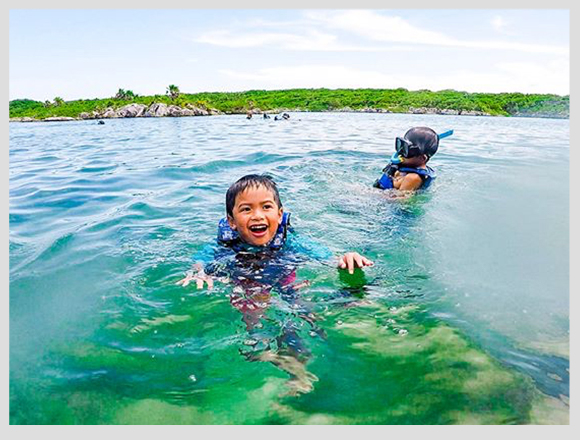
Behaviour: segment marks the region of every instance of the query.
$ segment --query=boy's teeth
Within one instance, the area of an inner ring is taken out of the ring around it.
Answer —
[[[266,225],[258,225],[256,226],[252,226],[251,225],[250,230],[255,231],[262,231],[268,228],[267,227]]]

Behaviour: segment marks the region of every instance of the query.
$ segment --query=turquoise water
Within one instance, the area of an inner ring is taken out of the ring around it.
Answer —
[[[414,115],[294,113],[289,121],[247,119],[243,116],[138,119],[52,123],[10,124],[10,421],[14,424],[47,424],[185,423],[189,424],[328,423],[422,424],[446,423],[567,423],[569,399],[569,120]],[[191,255],[215,238],[217,221],[223,216],[225,191],[238,177],[253,172],[273,174],[280,187],[282,200],[299,234],[327,245],[336,255],[353,249],[375,260],[375,266],[350,276],[338,272],[330,263],[311,261],[297,267],[297,280],[309,280],[311,285],[299,291],[315,319],[315,328],[275,294],[261,325],[273,342],[268,352],[254,344],[240,313],[230,302],[233,286],[219,282],[211,293],[174,285],[191,265]],[[439,176],[429,191],[405,201],[389,200],[371,186],[393,150],[393,138],[415,125],[427,125],[440,132],[453,127],[455,134],[443,142],[432,163]],[[304,350],[302,357],[289,356],[282,338],[290,325]]]

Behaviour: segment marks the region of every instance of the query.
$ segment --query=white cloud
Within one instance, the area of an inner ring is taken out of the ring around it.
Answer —
[[[498,70],[504,73],[507,77],[512,79],[512,90],[519,90],[540,93],[546,93],[569,94],[570,86],[570,67],[568,59],[560,59],[545,64],[527,63],[503,63],[498,65]]]
[[[360,87],[389,88],[396,87],[395,77],[378,72],[361,70],[339,65],[302,65],[300,66],[283,66],[266,68],[252,73],[228,70],[222,70],[221,73],[233,78],[255,81],[271,87],[288,88],[314,88],[321,87],[332,88],[349,87],[353,88]]]
[[[267,60],[266,68],[246,71],[233,68],[219,72],[233,79],[244,81],[244,87],[273,88],[318,87],[351,87],[427,89],[433,90],[452,89],[474,92],[512,92],[569,94],[569,47],[565,45],[532,44],[505,38],[468,40],[452,34],[453,30],[448,28],[445,32],[428,30],[422,24],[380,11],[360,10],[337,10],[331,11],[309,10],[297,20],[271,22],[257,20],[236,24],[226,30],[215,30],[198,37],[196,41],[231,48],[250,48],[273,47],[280,50],[345,52],[337,61],[328,61],[324,64],[296,65],[272,67],[285,62],[276,57]],[[440,48],[458,48],[456,64],[445,54],[450,69],[438,73],[396,69],[396,58],[392,57],[388,63],[383,59],[367,66],[358,64],[362,58],[349,62],[349,51],[397,51],[428,50],[434,53]],[[499,15],[489,23],[505,36],[512,25]],[[498,51],[518,52],[511,58],[521,64],[494,62]],[[471,56],[485,56],[486,62],[482,68],[481,63],[467,64],[459,61],[466,52]]]
[[[195,39],[196,42],[206,43],[219,46],[223,46],[232,48],[255,47],[273,45],[282,48],[288,49],[305,47],[308,37],[285,33],[275,33],[257,32],[245,33],[226,30],[220,30],[207,33]],[[312,32],[310,37],[314,39],[317,44],[325,45],[332,41],[334,37],[315,32]]]
[[[490,22],[491,26],[495,32],[501,35],[510,36],[514,36],[518,34],[515,31],[514,27],[511,22],[509,22],[499,15],[496,15]]]
[[[346,11],[307,11],[302,21],[277,22],[275,27],[290,29],[285,32],[272,32],[273,23],[262,20],[254,20],[235,30],[221,30],[211,31],[194,39],[195,42],[233,48],[246,48],[270,46],[274,45],[280,49],[302,51],[394,51],[407,50],[411,47],[424,46],[434,46],[489,50],[506,50],[533,53],[542,53],[569,56],[569,47],[559,46],[531,44],[498,40],[494,41],[481,40],[469,41],[453,37],[440,32],[423,29],[400,17],[386,15],[367,10],[350,10]],[[349,34],[369,41],[365,45],[346,43],[333,34],[320,30],[322,28]],[[504,34],[508,34],[508,23],[499,15],[492,20],[492,26]],[[257,31],[253,30],[261,27],[269,31]],[[396,45],[384,45],[389,42]]]
[[[252,86],[266,89],[279,88],[391,88],[404,87],[410,90],[428,89],[433,91],[451,89],[469,92],[483,92],[494,93],[518,91],[524,93],[554,93],[564,95],[569,93],[569,65],[565,59],[545,65],[526,63],[506,63],[493,66],[486,72],[465,70],[451,72],[443,75],[402,73],[391,74],[372,70],[364,70],[341,65],[311,65],[271,67],[252,72],[221,70],[220,73],[234,79],[249,81]]]
[[[337,29],[350,32],[374,41],[419,44],[442,45],[451,45],[455,41],[441,33],[421,29],[416,27],[399,17],[393,16],[388,16],[369,11],[358,11],[354,10],[336,13],[318,12],[311,12],[307,13],[307,17],[332,29]]]
[[[569,55],[569,48],[560,46],[527,44],[502,41],[467,41],[451,37],[439,32],[428,31],[415,26],[400,17],[383,15],[372,11],[354,11],[328,12],[307,12],[307,17],[329,28],[347,31],[374,41],[422,45],[480,49],[491,50],[510,50],[533,53],[546,53],[558,55]]]
[[[335,35],[321,32],[317,30],[311,30],[305,31],[301,34],[293,33],[258,32],[249,32],[226,30],[219,30],[206,33],[194,39],[195,42],[202,43],[231,48],[274,47],[281,49],[301,51],[356,51],[360,52],[379,51],[394,51],[413,50],[408,46],[393,46],[389,47],[381,46],[364,46],[340,43]]]
[[[515,43],[499,41],[466,41],[464,42],[457,42],[454,46],[458,47],[489,50],[512,50],[522,52],[541,54],[540,53],[562,56],[569,56],[569,49],[565,47],[546,45],[537,45],[521,43]]]
[[[497,31],[501,32],[502,31],[506,28],[507,24],[507,23],[503,17],[499,16],[495,16],[492,20],[491,23],[492,27]]]

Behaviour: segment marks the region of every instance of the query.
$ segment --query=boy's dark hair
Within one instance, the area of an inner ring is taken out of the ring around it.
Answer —
[[[242,177],[230,186],[226,194],[226,211],[228,216],[233,217],[233,208],[234,208],[237,195],[252,187],[255,188],[262,186],[272,192],[276,204],[281,208],[282,204],[276,184],[271,176],[265,175],[250,174]]]
[[[439,137],[435,131],[428,127],[415,127],[410,129],[406,132],[404,137],[414,145],[416,145],[420,147],[423,154],[427,155],[428,159],[436,153],[438,149],[439,141]]]

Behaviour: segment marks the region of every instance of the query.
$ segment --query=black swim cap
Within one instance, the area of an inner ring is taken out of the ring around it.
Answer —
[[[428,127],[415,127],[408,130],[405,134],[404,138],[421,149],[422,154],[426,154],[429,158],[437,152],[439,143],[439,137],[435,131]]]

